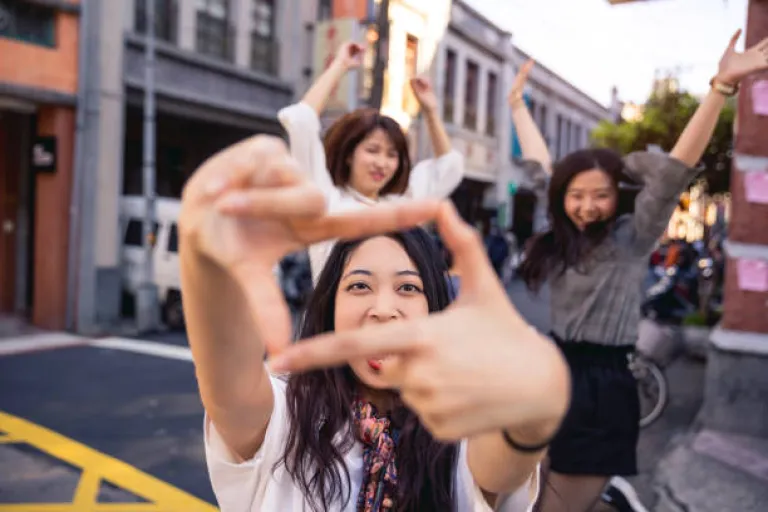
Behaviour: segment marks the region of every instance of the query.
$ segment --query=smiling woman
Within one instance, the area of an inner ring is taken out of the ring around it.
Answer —
[[[362,210],[381,203],[395,201],[405,198],[447,198],[463,179],[464,162],[461,154],[453,150],[437,109],[437,99],[429,82],[421,77],[411,80],[411,88],[423,112],[432,140],[435,158],[421,162],[412,168],[407,139],[403,130],[395,120],[373,109],[359,109],[343,116],[328,128],[325,138],[321,141],[321,126],[319,118],[331,93],[346,72],[360,65],[363,47],[349,41],[340,47],[333,62],[311,87],[301,102],[281,110],[277,116],[289,135],[292,156],[297,159],[302,169],[323,192],[330,212]],[[309,252],[313,278],[315,282],[334,244],[333,240],[311,246]]]

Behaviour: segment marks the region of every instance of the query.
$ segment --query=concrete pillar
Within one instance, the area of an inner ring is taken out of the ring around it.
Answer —
[[[179,19],[178,42],[179,47],[184,50],[195,51],[196,41],[196,0],[178,0]]]
[[[232,10],[230,23],[235,31],[235,64],[240,67],[245,68],[250,68],[251,34],[253,22],[253,18],[251,10],[253,5],[252,0],[232,0],[230,5]]]
[[[70,228],[69,215],[73,168],[75,125],[75,110],[68,107],[43,107],[38,112],[37,135],[42,136],[54,136],[57,140],[57,161],[55,173],[38,174],[35,178],[36,186],[34,245],[34,272],[32,321],[35,325],[52,330],[61,330],[65,328],[67,296],[67,271],[69,232]]]
[[[744,290],[740,283],[741,260],[751,260],[764,264],[768,263],[768,205],[747,201],[744,181],[749,172],[768,173],[768,116],[758,115],[752,109],[752,87],[754,83],[768,79],[768,71],[748,77],[742,81],[738,110],[738,132],[736,136],[731,182],[732,214],[726,251],[728,256],[726,274],[724,314],[721,325],[712,335],[707,371],[703,418],[709,428],[768,438],[768,292]],[[746,47],[752,46],[768,36],[768,1],[750,0],[746,36]]]

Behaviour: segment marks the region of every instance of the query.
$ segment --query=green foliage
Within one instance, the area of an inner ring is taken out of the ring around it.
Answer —
[[[645,104],[642,117],[636,121],[613,123],[604,120],[594,129],[591,135],[594,146],[611,148],[623,154],[645,150],[649,144],[659,145],[666,153],[672,149],[681,133],[699,105],[698,99],[689,93],[682,91],[674,91],[656,95],[652,95]],[[720,116],[713,136],[700,162],[704,172],[703,177],[707,182],[710,193],[727,191],[730,183],[730,171],[733,142],[733,126],[735,115],[735,102],[729,101]]]

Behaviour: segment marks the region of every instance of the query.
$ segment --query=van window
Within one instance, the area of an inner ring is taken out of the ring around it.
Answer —
[[[172,223],[170,229],[168,241],[168,252],[173,253],[178,253],[178,232],[176,223]]]
[[[125,233],[124,240],[124,245],[142,247],[143,245],[143,221],[138,219],[131,219],[128,223]],[[156,238],[159,228],[159,223],[155,222],[154,225],[154,235]]]

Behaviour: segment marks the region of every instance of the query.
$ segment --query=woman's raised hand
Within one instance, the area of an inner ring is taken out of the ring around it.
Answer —
[[[755,45],[741,53],[736,51],[735,47],[741,34],[741,30],[737,30],[731,39],[725,51],[720,60],[717,78],[727,85],[735,85],[739,83],[741,79],[754,72],[766,69],[768,69],[768,38],[764,39]]]

